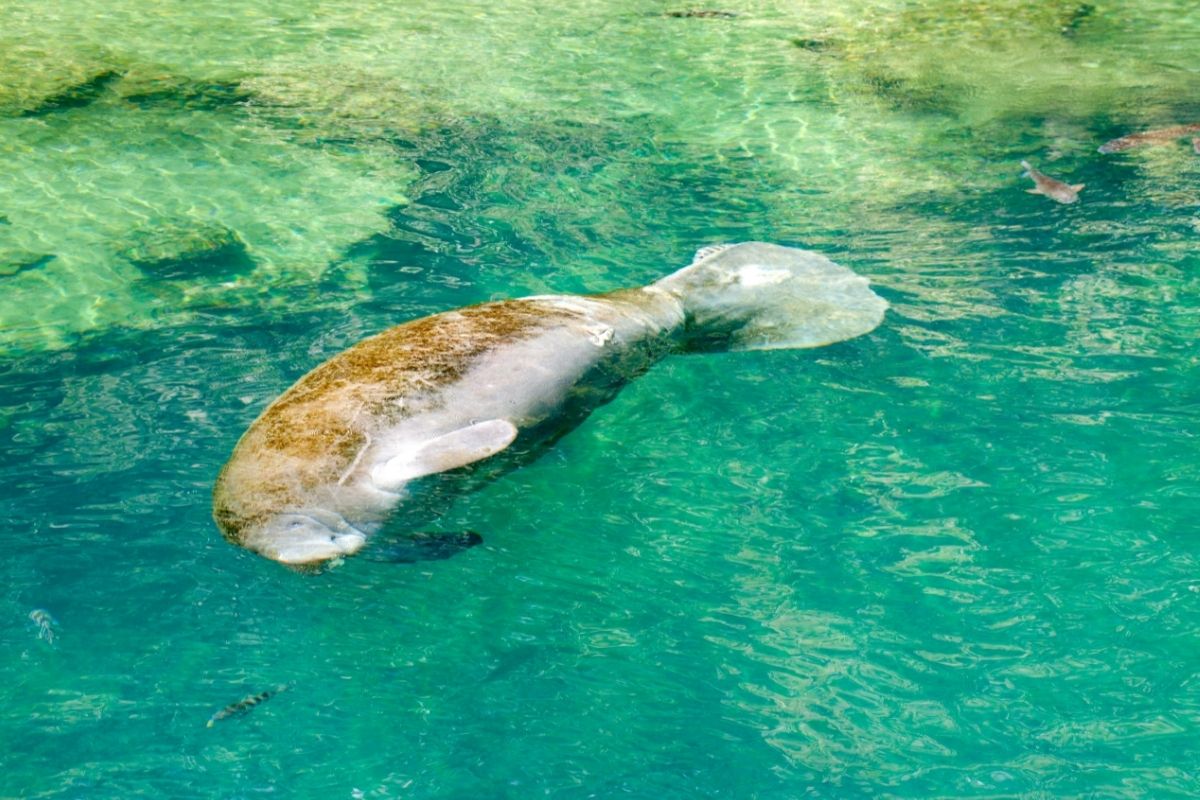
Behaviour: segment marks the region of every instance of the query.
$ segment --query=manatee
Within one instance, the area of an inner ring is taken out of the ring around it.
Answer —
[[[453,497],[534,459],[661,358],[679,352],[813,348],[859,336],[879,326],[887,306],[862,277],[815,252],[759,242],[701,248],[691,264],[647,286],[593,295],[543,295],[485,303],[406,322],[362,341],[317,366],[271,403],[243,434],[215,482],[212,513],[227,540],[290,566],[309,568],[358,552],[380,531],[422,542],[417,526],[435,517]],[[475,533],[454,537],[468,547],[479,540]]]

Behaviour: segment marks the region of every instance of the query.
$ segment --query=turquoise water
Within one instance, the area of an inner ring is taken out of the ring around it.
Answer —
[[[406,5],[243,2],[231,9],[70,1],[56,7],[1,3],[0,220],[0,499],[7,514],[0,623],[0,797],[735,798],[1162,798],[1200,795],[1200,597],[1197,337],[1200,332],[1200,160],[1187,141],[1101,157],[1095,147],[1126,132],[1200,120],[1196,78],[1200,15],[1186,2],[836,4],[730,3],[733,19],[662,16],[681,7],[610,1],[549,13],[528,2]],[[456,502],[437,527],[482,532],[485,544],[444,561],[402,566],[355,558],[321,576],[300,575],[224,543],[208,515],[212,482],[240,433],[272,398],[327,356],[395,322],[488,299],[549,291],[600,291],[648,282],[688,262],[698,246],[751,238],[815,248],[868,277],[893,308],[872,335],[819,350],[674,357],[659,364],[536,462]],[[1019,159],[1085,188],[1075,206],[1027,194]],[[206,723],[227,704],[282,684],[289,688],[242,716]]]

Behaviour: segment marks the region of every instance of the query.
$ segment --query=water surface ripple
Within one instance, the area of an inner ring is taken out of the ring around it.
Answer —
[[[1179,798],[1200,796],[1200,598],[1197,337],[1200,333],[1199,160],[1189,141],[1102,156],[1095,148],[1121,133],[1200,119],[1195,75],[1200,16],[1177,0],[1136,4],[978,2],[793,4],[732,2],[729,16],[675,16],[622,0],[551,12],[526,0],[456,5],[245,1],[225,9],[69,0],[61,14],[30,5],[13,9],[0,36],[0,172],[0,500],[6,513],[0,606],[1,798],[169,797],[552,798]],[[208,515],[212,481],[240,433],[271,399],[314,365],[369,334],[413,317],[502,296],[639,286],[687,263],[698,246],[748,238],[815,248],[869,277],[893,308],[872,335],[819,350],[673,357],[656,366],[536,462],[453,504],[437,528],[481,531],[485,544],[446,561],[403,566],[356,558],[321,576],[299,575],[224,543]],[[1026,193],[1020,159],[1086,188],[1071,207]],[[280,684],[289,687],[243,716],[205,723],[226,705]]]

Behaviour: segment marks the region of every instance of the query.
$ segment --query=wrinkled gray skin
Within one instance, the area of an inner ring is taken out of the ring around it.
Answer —
[[[693,264],[647,287],[593,296],[541,296],[490,303],[438,314],[400,325],[363,341],[312,370],[265,410],[240,440],[214,487],[214,517],[228,540],[293,566],[313,566],[357,551],[388,523],[420,523],[450,496],[533,458],[666,354],[676,350],[751,349],[813,347],[861,334],[877,326],[887,305],[868,288],[866,280],[816,254],[759,242],[702,249]]]

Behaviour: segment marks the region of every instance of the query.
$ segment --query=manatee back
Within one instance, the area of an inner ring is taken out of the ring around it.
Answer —
[[[399,325],[360,342],[311,370],[265,409],[242,436],[214,486],[214,518],[228,539],[243,544],[248,532],[263,525],[279,513],[317,507],[339,512],[347,502],[358,506],[352,475],[382,431],[446,404],[446,392],[485,356],[496,348],[527,339],[574,316],[571,311],[523,301],[502,301],[441,313]]]

